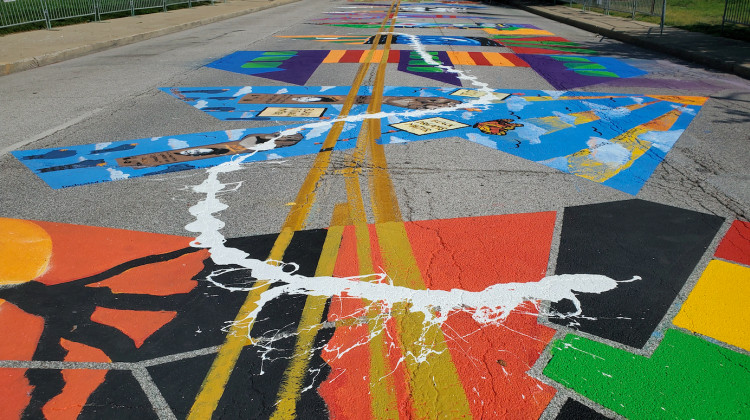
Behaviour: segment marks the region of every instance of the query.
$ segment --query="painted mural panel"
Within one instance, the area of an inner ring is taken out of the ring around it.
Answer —
[[[381,50],[372,51],[358,50],[307,50],[305,51],[238,51],[208,64],[208,67],[275,80],[304,85],[321,64],[356,63],[380,63],[383,54]],[[413,51],[404,50],[400,51],[391,50],[386,60],[390,63],[398,64],[399,71],[443,82],[451,85],[462,86],[456,73],[449,70],[455,65],[522,67],[529,67],[529,65],[513,53],[445,51],[428,51],[431,61],[427,63],[421,55]],[[217,90],[217,94],[222,92]]]
[[[487,37],[457,36],[444,36],[422,35],[409,36],[399,35],[392,35],[392,44],[404,44],[408,45],[412,43],[412,39],[416,38],[421,45],[446,45],[503,47],[501,43]],[[302,40],[306,40],[322,42],[350,44],[372,44],[376,36],[342,35],[278,35],[275,37]],[[379,37],[379,44],[385,44],[387,37]]]
[[[496,90],[485,92],[470,89],[385,87],[383,103],[384,132],[378,142],[392,144],[456,136],[633,194],[637,193],[686,128],[705,100],[701,97],[538,91]],[[323,136],[342,108],[348,87],[247,87],[168,88],[164,90],[214,117],[227,120],[316,120],[320,122],[296,127],[286,126],[169,136],[53,149],[18,151],[12,153],[52,187],[56,188],[213,166],[242,154],[247,162],[317,153]],[[371,87],[361,87],[335,150],[352,148],[368,103]],[[452,124],[433,124],[437,115]],[[290,129],[294,132],[272,141],[280,132]],[[427,131],[405,128],[432,125]]]

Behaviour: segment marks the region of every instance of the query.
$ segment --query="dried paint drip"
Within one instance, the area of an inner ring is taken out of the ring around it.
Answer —
[[[296,134],[305,129],[327,129],[337,122],[355,122],[392,117],[417,117],[488,105],[497,98],[487,84],[452,67],[442,65],[434,60],[414,35],[402,34],[409,38],[415,51],[429,64],[458,75],[459,79],[468,81],[484,94],[467,102],[444,108],[387,113],[383,112],[343,117],[331,121],[310,123],[283,131],[274,139],[255,146],[253,153],[242,156],[208,169],[206,179],[199,185],[191,187],[193,191],[206,196],[188,210],[196,219],[186,226],[186,230],[200,234],[190,245],[209,249],[211,257],[216,264],[243,267],[215,271],[207,278],[213,285],[230,290],[247,292],[271,286],[262,292],[254,308],[244,319],[233,321],[229,326],[255,319],[267,303],[283,295],[302,295],[323,297],[346,296],[372,302],[367,309],[367,321],[381,327],[371,330],[369,338],[385,332],[385,320],[400,310],[423,315],[423,327],[418,354],[405,354],[419,362],[427,361],[429,355],[437,352],[426,342],[427,331],[444,323],[450,315],[461,312],[468,312],[474,320],[482,325],[501,324],[512,312],[528,301],[537,306],[539,301],[559,302],[567,299],[574,303],[576,310],[569,314],[553,314],[557,316],[572,317],[581,315],[582,309],[575,293],[602,293],[616,288],[619,282],[606,276],[591,274],[568,274],[544,277],[537,282],[495,284],[477,293],[461,289],[443,290],[414,289],[395,285],[385,272],[341,278],[327,276],[309,277],[297,274],[297,264],[253,259],[243,251],[225,246],[225,237],[219,232],[225,224],[215,215],[229,207],[216,197],[229,186],[219,181],[219,175],[240,170],[244,160],[258,152],[275,148],[275,140],[283,136]],[[226,285],[217,280],[223,273],[248,269],[248,285]],[[269,351],[273,349],[267,344],[290,334],[274,331],[254,342]],[[338,349],[338,358],[352,349]],[[327,322],[309,328],[326,328]],[[255,279],[265,281],[263,285],[255,283]],[[629,282],[641,279],[636,275]],[[353,346],[367,344],[363,342]]]

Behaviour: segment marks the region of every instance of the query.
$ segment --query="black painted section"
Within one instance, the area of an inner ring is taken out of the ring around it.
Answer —
[[[556,270],[556,274],[603,274],[617,280],[625,280],[637,275],[643,278],[639,281],[618,284],[615,289],[599,294],[576,293],[583,309],[583,316],[571,319],[549,319],[554,323],[567,326],[600,337],[638,348],[645,344],[667,311],[723,223],[723,218],[716,216],[640,200],[628,200],[608,203],[570,207],[565,209]],[[573,307],[566,301],[552,305],[552,310],[571,313]]]
[[[264,419],[273,414],[278,392],[286,369],[292,356],[297,339],[297,335],[285,336],[296,332],[307,295],[286,295],[266,303],[255,321],[252,331],[253,338],[260,340],[259,344],[243,349],[214,415],[217,418],[243,418]],[[286,251],[284,260],[296,262],[299,266],[299,274],[313,277],[327,230],[298,231]],[[321,413],[326,412],[322,399],[309,401],[305,409]]]
[[[80,413],[78,420],[93,419],[158,419],[151,404],[139,384],[130,371],[108,371],[103,382],[88,398]],[[62,375],[62,370],[52,369],[29,369],[25,374],[35,388],[32,392],[31,399],[22,415],[22,419],[45,419],[42,409],[47,402],[59,394],[65,384]]]
[[[309,368],[303,384],[302,389],[308,390],[302,393],[296,407],[297,415],[299,419],[305,419],[316,420],[330,417],[327,407],[324,400],[317,391],[318,387],[326,380],[331,371],[330,366],[321,358],[321,350],[330,340],[335,332],[335,328],[328,328],[319,331],[315,338],[314,347],[316,349],[309,362]],[[326,302],[326,307],[322,319],[327,319],[327,314],[330,307],[330,299]]]
[[[266,303],[253,326],[252,336],[260,341],[259,345],[245,347],[241,353],[214,414],[214,418],[244,418],[261,419],[270,417],[274,410],[278,392],[284,373],[292,356],[297,337],[288,333],[295,333],[307,295],[285,295]],[[155,383],[178,418],[185,418],[189,412],[202,383],[214,360],[216,354],[211,354],[150,367],[148,369]],[[299,274],[313,277],[327,230],[313,230],[296,232],[283,260],[299,264]],[[314,384],[313,388],[302,395],[298,404],[299,418],[311,415],[315,418],[327,418],[327,410],[323,401],[317,393],[317,387],[327,376],[330,370],[316,350],[310,362],[311,372],[314,368],[319,372],[317,376],[309,373],[303,386]],[[258,245],[258,236],[228,240],[227,245],[248,251]],[[319,349],[328,341],[333,333],[332,329],[321,331],[316,337],[315,348]],[[217,279],[235,285],[248,280],[229,274]],[[234,319],[235,314],[225,320]]]
[[[148,371],[157,387],[177,418],[182,419],[186,418],[200,389],[201,385],[213,362],[216,354],[209,354],[149,367]]]
[[[110,420],[149,419],[159,419],[139,384],[130,371],[109,371],[103,384],[99,386],[89,398],[77,420],[93,420],[106,419]]]
[[[568,399],[563,406],[555,419],[558,420],[611,420],[610,418],[597,412],[585,405],[573,399]]]

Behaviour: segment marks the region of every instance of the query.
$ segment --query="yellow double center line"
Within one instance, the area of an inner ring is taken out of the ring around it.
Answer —
[[[349,203],[336,205],[316,271],[316,276],[332,275],[345,223],[353,223],[355,227],[359,265],[363,275],[373,271],[369,233],[359,180],[360,170],[368,156],[371,164],[368,179],[378,239],[387,271],[398,285],[419,289],[425,288],[405,230],[392,182],[389,175],[383,146],[377,144],[381,129],[380,119],[366,119],[363,124],[349,168],[343,171]],[[436,418],[442,416],[467,419],[471,414],[466,397],[439,327],[433,326],[424,331],[422,314],[408,314],[405,307],[394,308],[399,338],[397,343],[406,357],[406,365],[410,380],[405,393],[413,399],[414,414],[418,418]],[[246,318],[255,309],[262,294],[270,285],[268,281],[258,280],[241,308],[231,329],[204,381],[189,414],[188,419],[206,419],[211,417],[216,409],[242,349],[254,343],[250,335],[255,320]],[[309,361],[309,357],[325,306],[327,297],[308,296],[300,321],[294,355],[284,375],[278,395],[274,419],[296,418],[296,406]],[[269,255],[269,260],[281,260],[295,232],[303,228],[316,197],[317,186],[329,169],[331,154],[343,130],[344,121],[334,123],[297,195],[296,200]],[[359,68],[339,116],[346,117],[355,103],[362,83],[369,71],[373,56],[380,45],[381,34],[388,24],[388,33],[377,71],[368,110],[370,114],[379,112],[382,104],[385,72],[392,40],[392,33],[400,0],[392,3],[379,31]],[[398,409],[390,365],[385,355],[386,349],[383,334],[377,334],[370,342],[371,355],[370,388],[372,400],[371,413],[374,418],[399,418]],[[423,345],[435,352],[426,365],[407,355],[418,354]],[[382,321],[373,320],[370,324],[371,331],[382,330]]]
[[[201,387],[188,416],[189,420],[199,420],[211,418],[218,405],[230,376],[244,347],[253,344],[254,340],[249,336],[254,324],[254,319],[248,319],[248,315],[256,308],[262,294],[271,285],[267,280],[258,279],[242,306]],[[345,122],[340,121],[333,124],[320,150],[297,195],[295,203],[290,211],[269,255],[268,260],[281,260],[295,232],[303,228],[315,199],[317,186],[330,166],[330,156],[343,130]],[[371,47],[367,54],[368,59],[360,65],[339,116],[347,117],[357,97],[363,81],[369,70],[371,57],[380,44],[380,33],[374,39]],[[391,12],[397,9],[398,0],[392,3],[388,14],[383,20],[379,32],[383,32],[391,16]],[[384,53],[385,58],[389,55]]]

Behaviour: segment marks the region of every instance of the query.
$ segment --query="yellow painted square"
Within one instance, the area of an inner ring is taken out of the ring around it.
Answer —
[[[750,268],[718,260],[712,260],[709,264],[673,322],[677,326],[750,351],[750,313],[747,309],[747,303],[750,299]]]

